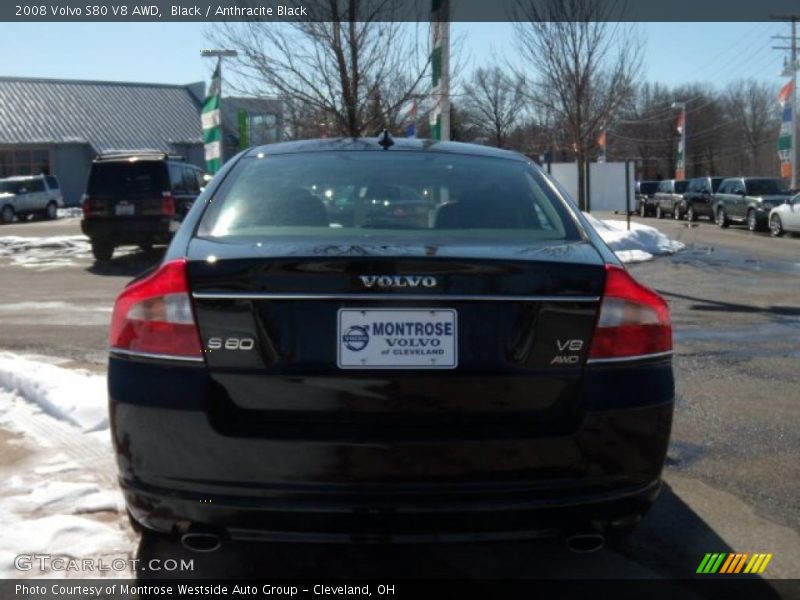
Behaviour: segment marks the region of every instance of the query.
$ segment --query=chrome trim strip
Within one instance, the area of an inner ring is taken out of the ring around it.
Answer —
[[[672,351],[663,352],[644,355],[637,355],[626,357],[602,358],[588,359],[586,365],[597,364],[629,362],[634,362],[665,357],[670,357],[675,353]]]
[[[338,294],[316,293],[249,293],[227,292],[196,292],[191,295],[197,299],[265,300],[345,300],[368,301],[376,300],[381,301],[488,301],[511,302],[562,302],[595,303],[600,300],[600,296],[553,296],[541,295],[523,296],[450,294],[411,294],[395,293],[391,294],[381,293],[342,293]]]
[[[153,359],[178,361],[183,362],[194,362],[203,363],[204,359],[201,357],[188,357],[153,353],[127,350],[114,348],[109,348],[109,355],[116,355]]]

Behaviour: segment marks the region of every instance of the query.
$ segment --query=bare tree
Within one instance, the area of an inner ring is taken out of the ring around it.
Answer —
[[[399,22],[402,0],[329,0],[315,5],[314,21],[283,23],[252,21],[218,24],[210,32],[211,41],[217,45],[237,50],[239,56],[227,63],[234,76],[228,79],[237,91],[251,95],[269,95],[281,98],[288,104],[287,113],[291,137],[300,137],[315,129],[322,134],[357,136],[374,132],[388,123],[402,105],[418,93],[428,64],[427,37],[414,39],[414,25]],[[310,115],[317,121],[317,127],[303,121]]]
[[[614,155],[628,159],[635,158],[640,166],[639,176],[644,179],[671,177],[675,161],[674,149],[677,145],[678,135],[675,124],[677,112],[670,106],[675,99],[672,90],[658,83],[652,84],[647,82],[637,87],[636,92],[623,109],[619,118],[613,122],[608,138],[614,150]]]
[[[538,77],[532,91],[535,106],[564,129],[575,153],[578,165],[579,205],[585,209],[585,164],[602,127],[611,121],[632,94],[641,66],[642,46],[630,25],[615,20],[624,8],[624,1],[617,0],[516,0],[514,13],[516,41],[523,62],[532,67]]]
[[[527,101],[524,79],[518,75],[509,75],[497,66],[486,68],[478,68],[472,75],[471,79],[464,86],[464,105],[475,129],[479,134],[488,138],[492,144],[498,147],[505,147],[510,133],[521,120]]]
[[[724,109],[731,121],[736,136],[741,144],[745,146],[747,154],[747,163],[745,167],[750,173],[759,174],[765,162],[762,158],[767,141],[775,138],[778,125],[776,103],[776,91],[765,83],[750,79],[733,82],[727,87],[724,97]]]

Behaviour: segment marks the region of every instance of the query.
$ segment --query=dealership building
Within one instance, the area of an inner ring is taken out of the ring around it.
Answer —
[[[77,205],[83,193],[91,161],[100,153],[151,151],[180,155],[187,161],[202,167],[204,163],[200,112],[205,90],[204,82],[182,85],[175,85],[97,81],[0,77],[0,177],[45,173],[58,176],[66,204]],[[282,127],[280,105],[275,99],[223,97],[222,102],[224,158],[229,158],[238,151],[241,141],[248,145],[280,141]]]

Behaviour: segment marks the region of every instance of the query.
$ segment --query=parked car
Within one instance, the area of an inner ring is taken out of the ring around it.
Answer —
[[[736,177],[723,180],[714,196],[713,203],[717,224],[721,227],[726,227],[732,222],[746,224],[750,232],[765,229],[767,225],[770,212],[772,208],[785,202],[790,196],[787,188],[782,180],[778,178],[760,177]]]
[[[800,232],[800,193],[789,198],[783,203],[778,205],[771,209],[769,216],[769,226],[772,235],[778,237],[782,235],[786,232]]]
[[[686,216],[689,221],[696,221],[699,216],[703,216],[714,222],[715,218],[712,201],[713,195],[718,189],[725,177],[698,177],[690,180],[683,197],[683,202],[681,208],[681,212]]]
[[[655,204],[653,199],[659,185],[659,181],[637,181],[635,185],[635,192],[636,210],[639,215],[644,218],[655,214]]]
[[[184,162],[181,158],[164,154],[127,154],[100,155],[92,163],[82,204],[83,208],[82,231],[90,238],[93,255],[97,261],[108,261],[112,256],[116,246],[136,244],[146,250],[156,244],[168,243],[205,184],[202,169]]]
[[[569,198],[562,196],[538,167],[518,153],[476,145],[384,138],[289,142],[253,148],[227,163],[191,209],[157,268],[131,283],[116,299],[110,331],[109,387],[111,423],[121,481],[131,519],[149,529],[180,532],[186,547],[209,550],[229,538],[356,542],[526,538],[563,529],[592,535],[592,542],[635,525],[656,497],[668,444],[674,397],[671,326],[667,302],[654,291],[636,282]],[[417,220],[386,210],[375,223],[367,210],[355,210],[346,223],[332,221],[320,192],[369,187],[373,182],[414,190],[415,212],[422,196],[429,218]]]
[[[16,176],[0,180],[0,222],[11,223],[15,218],[26,217],[30,215],[39,216],[50,219],[55,219],[58,215],[58,208],[63,208],[64,204],[59,182],[55,176],[42,174],[31,176]]]
[[[392,227],[398,227],[404,222],[410,227],[424,226],[428,220],[432,203],[426,200],[420,192],[408,186],[396,185],[389,185],[379,182],[358,188],[351,186],[337,190],[332,199],[324,198],[331,223],[343,226],[353,226],[354,220],[359,219],[366,225],[377,227],[386,222]]]
[[[656,192],[653,199],[655,206],[655,212],[656,218],[661,219],[666,215],[670,215],[677,219],[682,218],[681,208],[681,204],[683,200],[683,195],[687,188],[688,184],[687,180],[668,179],[660,181]]]

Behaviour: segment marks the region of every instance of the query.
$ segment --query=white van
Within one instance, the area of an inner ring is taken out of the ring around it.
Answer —
[[[31,214],[38,215],[51,219],[56,219],[58,208],[64,207],[63,198],[57,178],[51,175],[38,175],[34,176],[18,176],[0,179],[0,223],[11,223],[15,217],[27,216]]]

